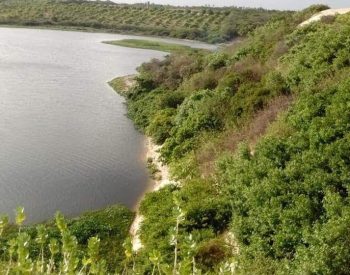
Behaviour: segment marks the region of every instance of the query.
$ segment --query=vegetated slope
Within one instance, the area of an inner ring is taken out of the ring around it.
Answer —
[[[50,26],[73,27],[97,29],[102,29],[106,31],[163,36],[200,40],[211,42],[221,42],[228,41],[237,36],[244,36],[258,26],[265,24],[268,20],[285,12],[257,9],[196,7],[188,8],[154,5],[122,5],[109,2],[63,1],[33,0],[29,1],[19,0],[0,0],[0,24],[9,24],[33,26]]]
[[[350,212],[349,196],[350,154],[349,140],[350,128],[350,82],[348,78],[350,70],[350,15],[345,15],[315,23],[303,28],[296,27],[314,13],[327,7],[316,6],[297,14],[276,20],[257,30],[244,42],[226,50],[208,55],[195,54],[171,55],[163,61],[153,61],[140,67],[138,83],[128,100],[129,114],[137,126],[162,145],[162,159],[169,164],[176,179],[181,182],[182,187],[173,186],[148,195],[141,205],[141,212],[145,217],[140,237],[145,246],[137,259],[145,263],[148,256],[157,250],[163,264],[172,266],[176,250],[181,264],[176,267],[185,274],[194,267],[213,274],[234,269],[238,274],[349,274],[350,246],[349,232]],[[176,222],[181,225],[174,229]]]
[[[163,61],[155,60],[140,66],[136,86],[127,94],[129,115],[140,129],[153,137],[154,141],[162,145],[162,156],[181,186],[168,186],[154,193],[149,193],[141,204],[140,211],[145,218],[141,230],[141,238],[144,248],[136,253],[131,253],[129,241],[125,243],[124,272],[143,274],[230,274],[234,272],[238,274],[349,274],[350,249],[350,204],[349,200],[350,150],[350,83],[348,77],[350,70],[350,15],[345,15],[312,24],[303,28],[296,27],[311,15],[327,7],[315,6],[298,13],[275,20],[258,29],[243,42],[216,53],[190,52],[171,54]],[[97,256],[97,239],[91,239],[88,253],[67,259],[77,262],[74,270],[97,270],[96,262],[103,271],[103,257]],[[22,268],[23,238],[21,234],[12,242]],[[68,251],[64,230],[62,251]],[[34,253],[29,259],[38,259]]]

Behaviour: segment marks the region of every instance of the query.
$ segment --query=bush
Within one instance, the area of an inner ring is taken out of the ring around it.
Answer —
[[[211,104],[216,103],[211,100],[213,94],[209,91],[200,91],[185,100],[179,108],[178,112],[174,119],[174,127],[171,133],[171,138],[167,139],[162,150],[163,157],[169,161],[173,158],[178,158],[184,156],[185,153],[189,152],[195,148],[195,138],[199,136],[202,131],[212,131],[220,129],[222,126],[222,121]]]
[[[232,215],[230,206],[224,197],[216,196],[218,195],[212,183],[198,180],[199,181],[189,181],[181,190],[179,194],[182,201],[182,207],[186,215],[186,220],[184,224],[186,231],[190,232],[194,230],[210,229],[216,234],[222,233],[223,231],[227,229],[229,223]]]
[[[215,239],[202,244],[198,249],[196,255],[196,260],[198,264],[202,269],[209,270],[213,271],[215,267],[219,265],[229,254],[228,249],[224,241],[220,239]]]
[[[243,81],[241,77],[235,72],[229,72],[222,78],[220,80],[218,84],[218,90],[224,90],[229,91],[230,94],[233,95],[237,92],[240,86]]]
[[[225,66],[228,59],[228,55],[225,53],[221,52],[217,52],[217,53],[212,54],[208,56],[206,61],[209,68],[216,70],[221,68]]]
[[[350,81],[344,81],[326,90],[305,92],[301,95],[297,104],[288,116],[288,123],[296,130],[290,136],[282,138],[272,137],[263,139],[255,150],[254,156],[245,154],[231,159],[225,159],[220,165],[223,175],[222,180],[227,183],[228,189],[231,194],[234,212],[233,221],[233,227],[242,246],[246,247],[241,257],[249,256],[254,258],[262,256],[272,260],[287,263],[289,272],[295,274],[306,272],[318,272],[322,273],[330,270],[339,272],[346,269],[345,262],[335,261],[330,253],[321,253],[329,250],[321,249],[318,245],[323,242],[324,235],[320,232],[327,229],[340,215],[340,209],[347,209],[347,190],[349,182],[345,176],[349,171],[349,166],[340,164],[348,163],[348,133],[350,129],[348,125],[349,116],[346,104],[350,100],[348,92],[350,88]],[[332,229],[333,242],[328,244],[338,251],[345,251],[342,242],[336,237],[346,223],[345,219]],[[311,263],[311,255],[315,255],[314,259],[317,263],[317,267]],[[312,252],[316,243],[320,253]],[[281,264],[277,266],[281,271],[285,267]],[[298,261],[294,266],[294,259]]]
[[[174,119],[175,111],[171,109],[166,109],[159,111],[153,116],[152,120],[147,128],[147,134],[150,135],[157,144],[163,144],[170,135],[172,129],[174,125],[173,121]]]
[[[6,218],[1,217],[0,221],[1,235],[0,233],[1,253],[1,257],[0,270],[2,274],[8,272],[41,274],[45,271],[50,274],[63,273],[77,273],[85,263],[85,267],[82,271],[84,274],[98,269],[100,273],[121,271],[122,262],[126,259],[123,250],[123,244],[128,236],[130,226],[134,217],[133,213],[125,207],[121,206],[113,206],[103,210],[91,212],[84,214],[80,217],[72,220],[65,221],[62,215],[57,213],[55,222],[50,222],[36,226],[22,226],[25,220],[25,216],[22,208],[17,209],[16,226],[7,224]],[[90,259],[88,263],[84,262],[83,258]]]
[[[206,71],[199,73],[195,74],[183,84],[183,90],[194,91],[209,89],[211,90],[216,88],[218,84],[218,79],[219,77],[217,73],[212,71]]]

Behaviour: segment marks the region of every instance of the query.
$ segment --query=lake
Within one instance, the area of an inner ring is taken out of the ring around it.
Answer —
[[[135,73],[136,67],[152,58],[162,58],[164,53],[155,51],[117,47],[100,42],[106,40],[115,40],[134,37],[122,35],[29,29],[0,28],[0,212],[11,214],[16,206],[24,206],[30,222],[41,221],[52,217],[58,209],[68,216],[73,216],[89,210],[99,209],[112,204],[120,203],[132,208],[148,186],[148,178],[144,157],[144,137],[135,130],[132,122],[126,116],[126,109],[123,98],[117,94],[106,83],[115,77]],[[177,42],[202,48],[202,43],[184,42]]]

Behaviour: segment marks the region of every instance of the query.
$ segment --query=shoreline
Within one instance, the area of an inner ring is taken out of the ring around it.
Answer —
[[[113,35],[134,36],[135,38],[144,39],[150,38],[151,39],[169,40],[179,45],[183,45],[182,42],[191,43],[196,43],[211,46],[210,49],[215,50],[219,47],[225,45],[231,44],[233,41],[228,41],[220,43],[211,43],[205,40],[199,40],[179,38],[178,37],[162,35],[155,35],[149,34],[142,32],[122,30],[117,30],[105,28],[97,28],[80,26],[48,25],[34,25],[8,24],[0,23],[0,28],[26,29],[42,30],[63,31],[71,32],[94,33],[109,34]],[[194,47],[194,49],[204,49],[202,45],[197,47]]]
[[[160,157],[160,152],[161,146],[156,144],[152,141],[151,137],[145,135],[144,148],[142,159],[146,166],[149,161],[155,166],[157,172],[157,176],[152,180],[151,176],[147,187],[139,198],[137,202],[134,207],[135,215],[134,219],[130,227],[129,232],[131,236],[132,248],[134,252],[139,251],[142,247],[142,245],[139,233],[144,218],[139,212],[140,204],[148,192],[149,193],[155,192],[167,186],[172,184],[176,184],[176,182],[172,181],[170,176],[169,167],[161,162]],[[116,78],[107,83],[114,89],[115,93],[116,92],[122,96],[125,97],[130,89],[136,84],[134,78],[138,75],[136,74],[133,75],[128,75]]]
[[[159,178],[150,180],[148,187],[139,199],[135,207],[135,216],[130,228],[129,232],[131,236],[132,247],[134,252],[138,251],[142,248],[142,244],[139,233],[144,218],[139,212],[139,207],[146,194],[150,193],[155,192],[167,186],[172,184],[176,184],[176,182],[172,181],[170,177],[169,167],[163,164],[160,160],[160,155],[159,151],[161,148],[161,146],[157,145],[152,141],[150,137],[145,136],[145,149],[144,160],[146,165],[148,160],[148,159],[152,159],[154,164],[160,172],[156,173],[161,177]]]

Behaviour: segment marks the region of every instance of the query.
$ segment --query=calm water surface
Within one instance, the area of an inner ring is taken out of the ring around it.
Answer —
[[[133,207],[137,200],[147,187],[147,173],[142,156],[144,138],[135,130],[131,121],[125,117],[126,110],[123,98],[116,94],[106,83],[114,77],[134,73],[137,66],[153,58],[161,58],[165,54],[160,52],[118,47],[99,43],[104,40],[131,38],[132,36],[26,29],[0,28],[0,195],[0,213],[12,213],[15,206],[24,206],[31,222],[44,220],[51,217],[58,210],[69,216],[76,215],[84,211],[101,208],[111,204],[120,203]]]

